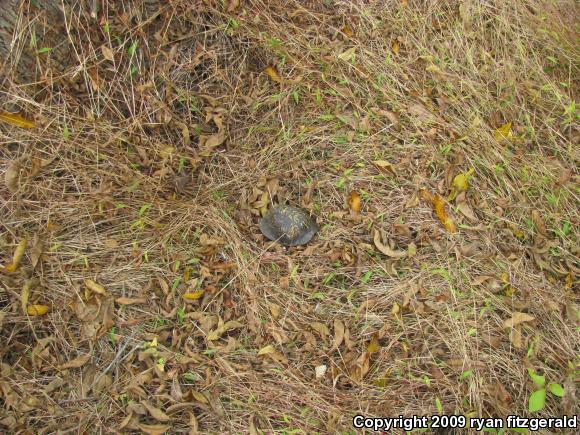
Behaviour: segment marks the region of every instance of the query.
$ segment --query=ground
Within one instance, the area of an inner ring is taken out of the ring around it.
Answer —
[[[47,48],[39,36],[49,23],[35,1],[21,12],[22,23],[13,38],[11,62],[30,50],[36,55],[35,82],[22,84],[13,73],[1,80],[0,149],[0,266],[0,426],[9,433],[352,433],[354,414],[380,417],[451,414],[473,417],[578,415],[575,386],[579,376],[578,247],[578,87],[577,2],[521,1],[205,1],[175,0],[167,2],[85,2],[66,7],[61,46]],[[287,249],[262,237],[257,223],[270,204],[283,202],[302,207],[314,215],[321,229],[309,244]],[[66,68],[55,56],[67,48]]]

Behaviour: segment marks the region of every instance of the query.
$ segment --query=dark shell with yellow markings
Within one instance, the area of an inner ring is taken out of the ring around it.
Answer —
[[[294,246],[308,243],[319,228],[315,220],[305,211],[299,208],[285,205],[277,205],[270,209],[265,216],[261,219],[259,224],[261,232],[270,240],[276,241],[285,246]]]

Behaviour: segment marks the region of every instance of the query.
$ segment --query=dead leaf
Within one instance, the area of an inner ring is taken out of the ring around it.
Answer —
[[[103,55],[104,58],[109,61],[114,62],[114,56],[113,52],[108,46],[104,45],[101,46],[101,51]]]
[[[31,263],[33,268],[36,268],[41,258],[43,251],[43,243],[39,235],[36,233],[34,236],[32,243],[31,254],[30,252],[31,259]]]
[[[392,43],[391,47],[394,54],[398,56],[400,48],[400,43],[398,40],[394,40]]]
[[[540,214],[537,210],[533,210],[532,213],[532,220],[536,229],[539,233],[545,237],[548,235],[545,223]]]
[[[265,73],[269,76],[271,80],[278,83],[282,83],[283,79],[282,78],[275,67],[271,65],[270,65],[265,68]]]
[[[322,338],[326,338],[330,333],[329,329],[324,323],[320,322],[311,322],[309,325],[312,329],[318,333]]]
[[[430,200],[435,213],[441,222],[449,232],[454,233],[457,231],[455,224],[452,218],[448,216],[446,209],[445,201],[437,192],[435,195],[431,195],[430,193],[423,189],[421,192],[424,199]]]
[[[385,160],[377,160],[372,162],[382,173],[389,174],[395,176],[397,175],[396,170],[393,164]]]
[[[84,354],[72,360],[62,364],[56,367],[60,370],[62,370],[74,368],[79,368],[85,364],[91,359],[91,355],[89,354]]]
[[[4,176],[4,180],[7,187],[13,193],[18,191],[18,185],[21,166],[20,161],[12,161],[8,166],[5,172]]]
[[[229,5],[227,11],[230,12],[230,13],[235,11],[240,5],[240,0],[229,0]]]
[[[471,207],[467,202],[463,201],[464,202],[458,202],[456,206],[457,210],[471,221],[476,221],[478,220],[475,214],[473,209]]]
[[[260,356],[275,353],[276,351],[273,345],[267,345],[258,351],[257,355]]]
[[[49,307],[45,305],[40,305],[35,304],[27,306],[26,312],[27,310],[28,315],[33,316],[40,316],[44,315],[48,312],[49,308]]]
[[[345,327],[343,323],[339,319],[335,319],[334,322],[334,334],[332,350],[340,348],[339,347],[342,343],[344,339],[345,333]]]
[[[18,244],[14,252],[12,262],[9,264],[3,267],[2,271],[7,273],[11,273],[17,270],[25,251],[27,243],[27,239],[25,236]]]
[[[171,427],[166,425],[156,425],[142,424],[138,424],[139,429],[145,433],[147,435],[162,435],[166,433]]]
[[[129,305],[142,304],[146,304],[148,301],[148,299],[144,297],[138,298],[120,297],[116,299],[114,301],[120,305]]]
[[[380,345],[378,336],[378,332],[375,332],[372,337],[371,340],[367,346],[367,351],[369,355],[370,355],[379,351],[381,346]]]
[[[199,135],[199,143],[200,155],[205,157],[209,156],[209,153],[215,148],[225,142],[226,137],[224,131],[219,132],[211,135]]]
[[[529,322],[535,320],[535,317],[530,315],[526,313],[519,312],[515,312],[511,318],[504,321],[503,326],[505,328],[511,328],[515,326],[525,322]]]
[[[373,240],[376,247],[380,252],[389,257],[394,258],[403,258],[408,256],[408,253],[405,251],[397,251],[393,250],[387,245],[383,245],[380,232],[376,229],[374,232],[374,238]]]
[[[36,282],[36,280],[32,278],[29,278],[25,283],[22,288],[21,295],[21,306],[23,313],[26,313],[30,294],[31,291]]]
[[[434,120],[434,115],[423,105],[419,103],[416,103],[409,106],[408,109],[409,113],[415,116],[420,121],[425,122]]]
[[[244,326],[243,324],[237,321],[229,321],[224,323],[220,318],[221,327],[218,323],[218,328],[214,330],[209,332],[205,338],[209,341],[214,341],[220,338],[224,333],[234,329],[236,329]]]
[[[143,400],[140,403],[142,404],[152,417],[161,422],[167,422],[171,420],[171,418],[164,412],[158,408],[154,407],[149,401]]]
[[[85,284],[87,288],[95,293],[102,295],[107,295],[108,293],[105,288],[101,285],[90,279],[85,279]]]
[[[34,122],[27,119],[23,117],[21,113],[0,112],[0,120],[1,120],[15,126],[26,129],[30,129],[36,126]]]
[[[361,207],[361,199],[360,194],[356,191],[352,191],[349,196],[348,199],[348,205],[350,209],[353,213],[358,214],[360,213]]]
[[[354,36],[354,32],[353,31],[349,25],[345,25],[341,30],[341,32],[345,34],[347,37],[351,38]]]

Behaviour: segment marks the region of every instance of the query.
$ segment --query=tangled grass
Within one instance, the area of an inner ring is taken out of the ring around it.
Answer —
[[[569,1],[289,1],[66,2],[63,25],[55,32],[45,10],[23,1],[0,89],[3,110],[21,112],[37,125],[30,130],[0,123],[0,163],[6,183],[0,185],[0,264],[8,265],[19,242],[28,241],[17,271],[0,274],[0,332],[1,336],[0,425],[12,433],[182,433],[349,433],[353,415],[381,416],[451,414],[489,417],[578,414],[574,385],[578,378],[578,129],[575,105],[578,89],[577,3]],[[262,238],[256,223],[267,204],[284,200],[315,213],[322,230],[310,245],[286,250]],[[449,234],[421,194],[422,190],[448,197],[456,175],[474,168],[469,187],[446,205],[459,230]],[[535,388],[527,368],[564,387],[564,398],[549,394],[544,409],[532,415],[527,407]],[[408,252],[403,258],[385,256],[375,247],[375,230],[390,250]],[[346,200],[353,190],[363,199],[361,213],[350,211]],[[34,57],[25,83],[17,66],[22,56]],[[47,315],[28,315],[25,303],[49,306]],[[377,160],[391,163],[391,171],[376,165]]]

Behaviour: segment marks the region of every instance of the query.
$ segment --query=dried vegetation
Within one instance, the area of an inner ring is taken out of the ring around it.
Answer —
[[[578,378],[578,116],[574,102],[578,97],[577,3],[570,1],[258,1],[105,1],[67,3],[59,47],[44,47],[43,29],[53,24],[33,2],[23,2],[20,27],[0,85],[0,170],[4,181],[0,186],[0,426],[14,433],[185,433],[348,433],[353,414],[383,416],[444,413],[483,416],[530,415],[528,400],[536,389],[528,368],[563,386],[563,398],[550,393],[538,415],[578,414],[574,385]],[[315,214],[322,229],[309,245],[285,250],[260,235],[256,221],[272,201],[300,205]],[[22,84],[12,66],[29,51],[36,56],[35,82]],[[66,48],[67,58],[59,63],[56,53]]]

